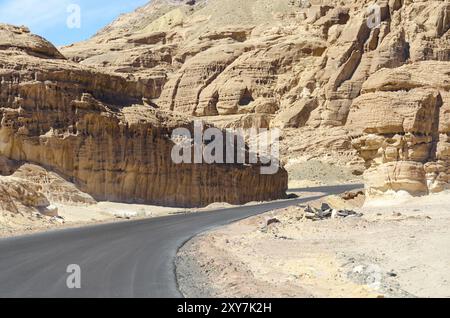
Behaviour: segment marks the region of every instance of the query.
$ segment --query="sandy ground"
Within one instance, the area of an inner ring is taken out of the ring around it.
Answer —
[[[323,185],[334,185],[356,183],[363,183],[362,177],[354,166],[334,162],[324,158],[320,159],[296,158],[295,159],[291,159],[286,163],[285,167],[289,174],[289,188],[292,189],[306,187],[311,187]]]
[[[158,206],[125,204],[110,202],[100,202],[93,205],[78,205],[54,204],[58,209],[58,218],[43,215],[39,213],[10,213],[0,211],[0,237],[5,237],[21,235],[44,231],[57,228],[77,227],[91,224],[123,221],[129,219],[158,217],[178,213],[186,213],[194,211],[176,208],[162,207]]]
[[[338,197],[330,197],[325,200],[337,209],[350,208],[365,214],[361,217],[315,221],[304,219],[304,207],[300,206],[275,211],[230,225],[199,236],[188,242],[179,252],[177,259],[177,275],[181,291],[188,297],[450,297],[450,193],[420,198],[411,198],[406,202],[395,204],[390,201],[389,206],[361,207],[364,199],[360,197],[352,201],[345,201]],[[267,226],[268,220],[274,218],[281,222]],[[319,206],[323,200],[312,204]]]
[[[58,209],[58,217],[45,216],[39,213],[13,213],[0,211],[0,237],[7,237],[30,234],[60,228],[67,228],[78,227],[95,224],[150,218],[160,217],[177,214],[206,212],[215,209],[229,208],[234,206],[227,203],[214,203],[204,208],[188,209],[159,206],[150,205],[128,204],[109,202],[99,202],[93,205],[81,204],[69,204],[53,203]],[[251,202],[245,205],[254,205],[262,202]]]

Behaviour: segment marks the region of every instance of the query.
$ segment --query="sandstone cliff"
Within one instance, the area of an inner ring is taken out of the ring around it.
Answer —
[[[215,202],[226,202],[238,204],[256,200],[276,199],[284,197],[287,186],[287,172],[281,168],[276,175],[264,175],[260,173],[260,165],[176,164],[171,160],[171,151],[174,145],[171,136],[173,129],[184,127],[193,130],[193,121],[187,116],[178,115],[151,107],[146,101],[159,97],[165,79],[157,76],[137,77],[105,72],[66,60],[53,45],[41,38],[30,34],[27,29],[4,25],[0,25],[0,138],[1,172],[8,177],[1,177],[1,195],[32,208],[48,207],[47,197],[50,201],[68,200],[73,202],[94,200],[79,191],[83,191],[98,200],[147,203],[187,207],[203,206]],[[58,192],[61,186],[61,177],[78,187],[65,189],[63,195]],[[32,163],[57,173],[50,175],[36,167],[30,170],[24,163]],[[11,206],[7,211],[16,211]]]
[[[424,194],[449,189],[449,131],[450,15],[450,1],[376,0],[379,11],[369,10],[373,1],[359,0],[352,1],[250,0],[213,0],[181,1],[155,0],[135,12],[121,17],[89,40],[61,49],[64,55],[80,64],[134,76],[144,81],[157,79],[159,84],[147,102],[160,108],[202,117],[223,127],[279,127],[285,131],[283,153],[287,159],[305,155],[313,157],[332,155],[333,160],[353,165],[363,159],[366,169],[365,177],[369,196],[376,196],[391,191],[405,190],[413,194]]]

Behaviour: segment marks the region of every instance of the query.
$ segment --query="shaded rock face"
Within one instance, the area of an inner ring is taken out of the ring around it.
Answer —
[[[285,155],[328,154],[334,148],[333,156],[357,156],[365,161],[368,196],[377,196],[389,191],[405,190],[413,194],[424,194],[448,189],[449,64],[450,58],[450,3],[446,1],[378,0],[379,16],[368,8],[374,1],[335,1],[251,0],[167,1],[161,0],[152,2],[133,13],[123,16],[88,41],[63,48],[63,53],[69,58],[86,65],[96,66],[145,78],[160,77],[164,83],[151,102],[164,109],[205,118],[224,127],[278,127],[290,132],[285,136],[295,136],[298,140],[286,142]],[[317,130],[317,138],[310,138],[313,130]]]
[[[287,172],[281,168],[275,175],[264,175],[260,173],[260,165],[176,164],[172,161],[171,154],[174,145],[171,136],[174,129],[184,127],[193,130],[193,122],[188,117],[153,108],[145,102],[158,96],[164,83],[158,78],[151,77],[139,78],[103,72],[65,60],[51,44],[29,34],[26,30],[0,26],[0,38],[14,39],[12,46],[0,46],[0,149],[2,174],[8,175],[2,184],[20,179],[19,186],[30,192],[25,199],[33,199],[44,193],[53,201],[65,201],[48,185],[41,185],[38,179],[45,174],[33,168],[33,175],[23,166],[19,170],[10,163],[27,162],[42,166],[57,173],[97,200],[146,203],[185,207],[203,206],[215,202],[226,202],[238,204],[254,201],[283,198],[287,187]],[[75,202],[92,200],[71,188],[66,190],[68,199]],[[58,189],[59,180],[52,177],[52,183]],[[4,196],[17,196],[9,191]],[[23,180],[30,180],[26,188]],[[16,32],[21,32],[16,43]],[[37,55],[35,47],[40,47]],[[29,205],[37,206],[32,201]]]

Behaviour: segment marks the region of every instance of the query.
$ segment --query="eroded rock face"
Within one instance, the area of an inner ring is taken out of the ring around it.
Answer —
[[[353,102],[351,111],[349,116],[348,125],[356,131],[362,131],[362,136],[352,142],[366,162],[367,169],[366,176],[368,193],[373,197],[389,190],[405,190],[413,194],[425,194],[442,191],[449,188],[448,125],[448,114],[450,79],[450,62],[442,62],[428,61],[404,66],[397,69],[389,70],[382,70],[372,75],[363,86],[363,94]]]
[[[32,210],[44,212],[46,208],[50,206],[50,204],[45,195],[35,190],[26,180],[12,177],[1,177],[0,182],[0,207],[1,211],[6,211],[12,213],[20,213],[34,211]]]
[[[21,180],[29,186],[34,189],[34,191],[43,195],[53,204],[88,205],[95,204],[96,202],[91,196],[83,192],[73,184],[56,173],[39,166],[32,164],[25,163],[21,164],[17,164],[14,173],[10,176]]]
[[[373,1],[335,1],[251,0],[167,1],[161,0],[152,2],[135,12],[120,18],[90,40],[63,49],[63,53],[69,58],[84,64],[144,78],[159,78],[163,83],[149,102],[164,109],[202,117],[223,127],[278,127],[286,131],[284,153],[287,158],[312,154],[316,156],[332,154],[336,160],[359,156],[364,159],[368,170],[366,174],[369,194],[375,196],[391,190],[405,190],[416,195],[448,189],[449,125],[449,92],[448,81],[450,54],[450,3],[446,1],[378,0],[379,20],[369,8]],[[310,138],[315,129],[317,138]]]
[[[31,189],[25,199],[34,198],[34,192],[45,194],[53,201],[64,201],[55,190],[62,181],[57,176],[48,176],[45,172],[23,166],[17,171],[7,161],[27,162],[50,169],[74,183],[78,189],[90,195],[97,200],[146,203],[186,207],[204,206],[214,202],[225,202],[240,204],[251,201],[283,198],[287,187],[287,172],[281,168],[275,175],[264,175],[260,173],[260,165],[176,164],[172,161],[171,154],[174,143],[171,139],[172,130],[183,127],[193,130],[192,118],[153,108],[146,103],[160,94],[162,83],[160,79],[152,77],[140,78],[103,72],[59,58],[57,53],[36,54],[35,48],[27,45],[36,38],[23,31],[19,43],[12,46],[24,48],[17,51],[11,47],[0,47],[0,155],[7,158],[2,166],[2,173],[11,174],[5,182],[17,180],[29,180],[26,190]],[[88,200],[75,189],[66,189],[68,199],[73,202]],[[14,33],[3,37],[16,39],[15,28],[2,27],[0,33]],[[39,183],[40,176],[48,180],[50,184]],[[57,50],[51,44],[46,51]]]
[[[25,27],[19,27],[0,23],[0,50],[20,51],[25,52],[30,55],[46,58],[64,59],[63,55],[49,42],[43,38],[33,34]]]

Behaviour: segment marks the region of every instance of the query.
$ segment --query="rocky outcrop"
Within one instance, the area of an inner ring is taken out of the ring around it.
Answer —
[[[18,178],[26,182],[29,187],[33,188],[35,192],[45,196],[50,203],[57,204],[82,205],[89,205],[97,203],[91,196],[77,188],[74,184],[63,178],[53,171],[49,171],[43,167],[32,164],[23,163],[21,164],[16,164],[17,167],[11,177]]]
[[[69,58],[82,64],[98,67],[144,80],[158,80],[157,88],[147,102],[163,109],[201,117],[222,127],[276,127],[284,129],[283,152],[287,159],[299,156],[333,156],[336,161],[354,164],[357,156],[365,161],[369,196],[380,195],[388,191],[406,190],[416,195],[448,189],[448,78],[450,55],[450,5],[448,1],[378,0],[374,9],[372,1],[360,0],[337,3],[331,0],[317,1],[270,0],[176,1],[153,1],[133,13],[123,16],[88,41],[63,48],[62,52]]]
[[[442,62],[428,61],[403,66],[399,68],[390,70],[385,69],[373,74],[363,86],[363,94],[353,102],[348,121],[348,125],[363,135],[352,142],[366,163],[368,169],[366,173],[367,187],[369,196],[375,196],[391,190],[396,191],[405,190],[413,194],[427,194],[431,192],[438,192],[449,188],[448,125],[448,116],[450,80],[449,74],[450,62]]]
[[[24,213],[37,212],[47,214],[55,213],[55,208],[51,207],[50,203],[42,193],[35,190],[26,180],[18,178],[8,177],[0,177],[0,211],[7,212],[15,214],[20,213]]]
[[[78,189],[98,200],[147,203],[187,207],[203,206],[217,201],[238,204],[256,200],[276,199],[284,197],[287,186],[287,172],[281,168],[275,175],[264,175],[260,173],[261,164],[248,165],[238,164],[175,164],[170,156],[175,142],[170,138],[174,129],[184,127],[193,130],[192,118],[153,108],[148,102],[159,95],[163,84],[159,78],[150,77],[142,78],[104,72],[58,58],[58,54],[34,54],[36,50],[25,45],[36,38],[20,28],[1,27],[2,32],[20,33],[24,49],[16,50],[9,47],[0,50],[0,155],[19,163],[28,162],[51,170],[59,175],[50,177],[43,172],[35,169],[33,175],[23,166],[8,178],[29,179],[31,185],[41,193],[46,193],[54,201],[64,200],[56,190],[61,182],[60,176],[74,183]],[[67,189],[66,199],[76,202],[90,199],[80,195],[77,189]],[[47,51],[58,51],[45,41],[49,47]],[[42,184],[41,177],[51,184]]]
[[[23,26],[22,27],[18,27],[0,23],[0,50],[17,51],[21,51],[33,56],[47,58],[64,59],[63,55],[48,41],[41,37],[30,33],[29,29]]]

